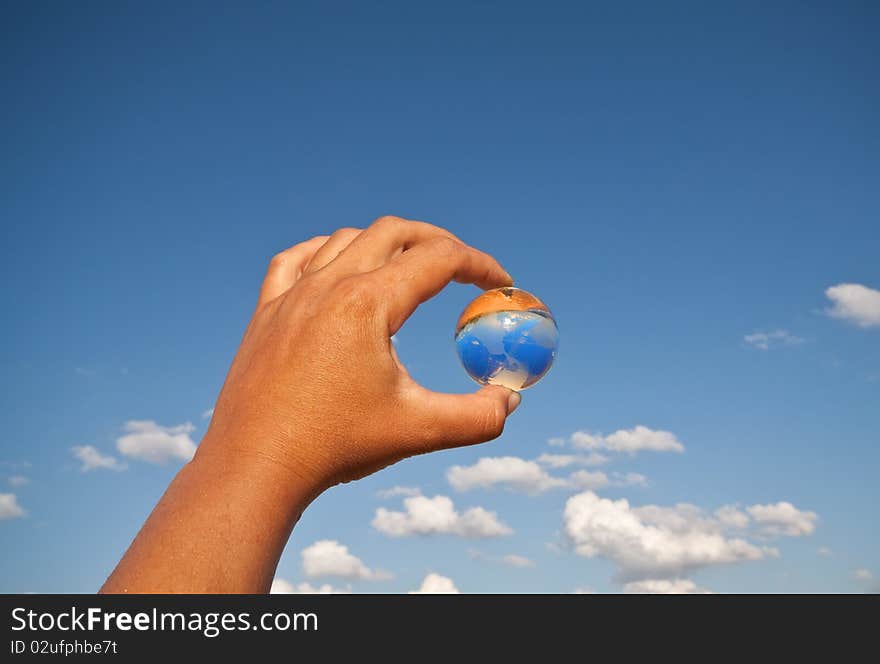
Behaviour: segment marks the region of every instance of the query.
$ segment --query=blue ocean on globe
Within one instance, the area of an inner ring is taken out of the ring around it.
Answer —
[[[526,310],[522,311],[499,311],[482,314],[465,324],[455,338],[457,352],[467,373],[478,383],[499,385],[516,390],[524,389],[536,383],[545,375],[553,363],[557,353],[559,333],[554,319],[545,311]]]

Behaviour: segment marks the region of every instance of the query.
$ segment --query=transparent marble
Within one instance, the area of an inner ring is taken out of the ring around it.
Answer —
[[[500,385],[518,391],[534,385],[548,372],[557,355],[559,335],[556,322],[547,306],[531,293],[518,288],[506,287],[484,292],[468,305],[459,318],[455,333],[456,350],[466,372],[476,383]]]

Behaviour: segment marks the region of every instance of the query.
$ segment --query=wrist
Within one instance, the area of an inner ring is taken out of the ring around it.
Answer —
[[[241,500],[257,509],[271,511],[274,517],[281,517],[289,521],[291,527],[305,509],[327,486],[305,468],[298,467],[286,460],[278,459],[261,451],[235,445],[225,440],[215,444],[208,433],[202,441],[194,457],[186,466],[188,474],[235,493],[229,499]]]
[[[101,592],[130,592],[263,593],[269,590],[276,567],[294,525],[310,502],[320,493],[316,485],[298,478],[268,458],[245,451],[236,452],[229,447],[218,447],[204,440],[194,458],[180,470],[125,555],[104,586]]]

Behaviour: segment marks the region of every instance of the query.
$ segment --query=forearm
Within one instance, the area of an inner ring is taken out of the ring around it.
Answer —
[[[215,454],[201,449],[194,459],[182,468],[101,590],[105,593],[264,593],[269,590],[278,561],[293,527],[305,508],[319,492],[315,486],[266,458],[229,454]]]
[[[102,589],[106,592],[262,593],[269,590],[277,564],[292,529],[307,505],[326,487],[359,478],[409,456],[492,439],[500,435],[507,417],[519,401],[506,387],[488,386],[471,395],[433,393],[414,381],[397,358],[391,339],[414,309],[452,280],[489,289],[512,285],[512,278],[492,257],[462,243],[449,232],[429,224],[384,216],[366,230],[341,229],[330,236],[318,236],[276,255],[270,262],[253,315],[217,400],[211,424],[193,460],[181,470]]]

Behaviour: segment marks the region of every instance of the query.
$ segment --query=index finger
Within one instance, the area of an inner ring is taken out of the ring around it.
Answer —
[[[488,289],[513,285],[513,279],[492,256],[448,237],[436,237],[417,245],[400,255],[377,271],[376,276],[384,280],[392,294],[388,311],[389,333],[394,334],[421,303],[433,297],[451,281],[474,284],[483,289]]]
[[[257,306],[258,309],[288,290],[300,277],[304,269],[319,248],[328,240],[328,236],[316,236],[308,240],[293,246],[275,255],[271,260],[262,284]]]
[[[337,270],[348,273],[364,273],[379,268],[416,245],[436,237],[444,237],[457,242],[462,242],[448,230],[429,223],[390,216],[386,216],[378,219],[359,235],[341,252],[334,262]]]

